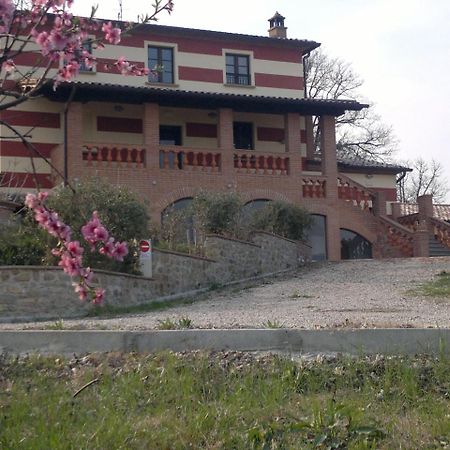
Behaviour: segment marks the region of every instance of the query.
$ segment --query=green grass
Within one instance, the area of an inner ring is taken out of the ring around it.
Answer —
[[[255,357],[249,354],[228,352],[207,354],[196,352],[183,354],[163,353],[146,355],[126,354],[92,355],[71,360],[45,357],[0,358],[0,448],[9,449],[331,449],[441,449],[450,447],[450,360],[446,357],[405,359],[399,358],[320,359],[296,362],[274,356]],[[87,387],[74,397],[83,385]]]
[[[423,284],[419,287],[418,292],[420,294],[433,297],[446,297],[450,299],[450,272],[442,271],[431,281]]]
[[[87,317],[100,317],[117,316],[127,314],[134,314],[166,310],[184,305],[188,305],[207,297],[200,296],[196,299],[191,297],[167,301],[158,301],[132,306],[119,306],[105,305],[92,309],[88,312]]]

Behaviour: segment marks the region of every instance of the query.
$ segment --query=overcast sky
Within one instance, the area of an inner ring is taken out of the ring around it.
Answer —
[[[331,56],[339,57],[351,63],[354,69],[364,80],[363,93],[375,106],[376,111],[386,123],[391,124],[400,142],[397,160],[411,159],[421,156],[426,159],[434,158],[445,164],[446,176],[450,178],[450,0],[318,0],[314,1],[284,0],[229,0],[223,1],[201,0],[176,0],[173,15],[161,14],[159,24],[261,35],[267,35],[268,20],[277,10],[286,17],[288,37],[314,40],[322,43],[322,49]],[[134,20],[139,13],[146,12],[142,8],[145,3],[134,0],[123,0],[124,20]],[[98,17],[116,18],[119,10],[119,0],[99,1]],[[87,14],[89,0],[76,0],[77,12]]]

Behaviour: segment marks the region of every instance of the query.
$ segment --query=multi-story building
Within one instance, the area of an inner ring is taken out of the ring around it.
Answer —
[[[174,204],[182,206],[200,189],[214,191],[238,191],[250,205],[256,206],[263,201],[280,199],[305,206],[316,218],[311,238],[316,256],[338,261],[341,257],[401,255],[413,254],[413,238],[399,225],[385,217],[389,203],[396,200],[396,175],[406,169],[394,165],[371,163],[355,160],[338,160],[336,153],[335,118],[350,110],[360,110],[368,106],[351,100],[317,100],[305,98],[304,58],[321,44],[309,40],[287,39],[283,17],[277,13],[270,21],[269,37],[265,37],[155,25],[142,25],[116,46],[108,45],[101,51],[94,51],[98,61],[94,70],[84,70],[74,82],[61,84],[55,91],[50,85],[42,90],[43,97],[36,98],[2,114],[31,139],[35,147],[69,180],[95,176],[103,177],[114,183],[127,185],[148,201],[152,217],[159,221],[165,209]],[[5,184],[15,185],[17,189],[33,188],[35,183],[28,152],[19,142],[2,138],[0,168]],[[111,67],[121,54],[132,62],[155,70],[148,78],[124,76]],[[42,187],[51,188],[63,181],[43,159],[33,158],[38,180]],[[320,156],[315,155],[311,116],[320,117],[321,137]],[[28,64],[25,54],[21,64]]]

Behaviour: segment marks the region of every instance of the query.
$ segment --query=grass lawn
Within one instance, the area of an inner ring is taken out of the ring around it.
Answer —
[[[419,290],[420,293],[427,296],[438,297],[447,297],[447,299],[450,299],[450,273],[445,271],[441,271],[433,280],[422,285]]]
[[[0,449],[314,449],[435,449],[450,448],[450,359],[444,358],[419,357],[411,359],[389,357],[320,359],[309,361],[293,361],[275,356],[256,356],[244,353],[207,353],[194,352],[185,354],[163,353],[146,355],[128,354],[91,355],[73,359],[38,357],[18,358],[0,357]]]

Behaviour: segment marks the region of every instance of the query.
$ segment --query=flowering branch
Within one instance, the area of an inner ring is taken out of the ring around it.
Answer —
[[[103,301],[105,290],[101,288],[93,288],[92,283],[94,274],[90,267],[83,267],[83,256],[84,250],[79,241],[71,240],[72,229],[60,219],[57,213],[48,208],[45,203],[48,196],[48,192],[40,192],[36,195],[28,193],[25,200],[25,205],[34,212],[34,218],[39,226],[58,239],[56,247],[52,249],[52,254],[60,258],[58,265],[73,279],[77,279],[72,284],[75,291],[83,301],[90,297],[93,304],[98,304]],[[81,230],[83,237],[88,243],[92,251],[96,251],[120,262],[128,253],[128,248],[126,242],[117,242],[108,232],[101,222],[96,211],[93,212],[92,218]]]

